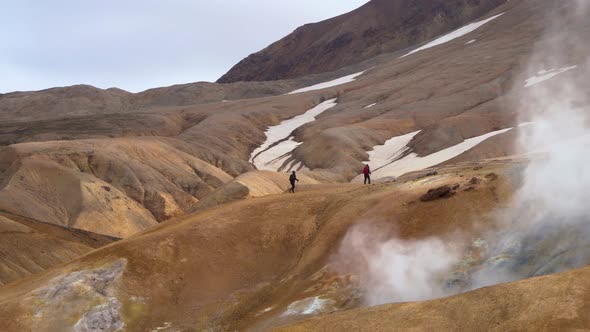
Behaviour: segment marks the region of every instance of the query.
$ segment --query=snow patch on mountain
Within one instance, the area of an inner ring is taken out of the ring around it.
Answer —
[[[473,148],[489,138],[505,133],[514,128],[507,128],[479,136],[467,139],[461,143],[423,157],[418,156],[415,152],[408,153],[410,148],[406,145],[420,132],[416,132],[391,138],[384,145],[376,146],[372,151],[368,152],[369,156],[369,164],[372,169],[372,176],[376,179],[390,177],[397,177],[407,173],[424,169],[437,165],[458,156],[467,151]],[[362,181],[362,176],[358,176],[352,181],[357,182]]]
[[[352,82],[359,76],[363,74],[366,71],[362,71],[357,73],[342,77],[331,81],[325,82],[295,90],[287,94],[294,94],[323,89],[340,85]]]
[[[542,70],[538,72],[535,76],[528,78],[525,83],[525,88],[528,88],[548,80],[556,76],[571,70],[578,68],[575,64],[574,66],[565,67],[557,69],[546,70]]]
[[[401,57],[402,58],[421,51],[446,43],[463,36],[474,31],[489,22],[503,15],[505,13],[502,13],[484,20],[472,23],[465,26],[450,33],[436,39],[406,54]]]
[[[295,142],[292,132],[307,123],[314,121],[316,117],[331,108],[337,106],[336,99],[331,99],[321,103],[304,113],[293,118],[283,121],[278,125],[270,127],[266,130],[266,140],[262,145],[251,153],[250,162],[256,166],[260,170],[266,170],[277,171],[290,156],[291,152],[303,142]],[[297,166],[293,161],[289,167]],[[303,165],[297,165],[299,168]]]
[[[391,138],[382,145],[375,146],[372,151],[368,151],[371,169],[376,170],[389,164],[397,160],[409,149],[407,146],[410,142],[420,131],[415,132]]]

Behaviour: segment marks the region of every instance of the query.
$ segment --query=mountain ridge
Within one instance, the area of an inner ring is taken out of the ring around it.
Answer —
[[[493,9],[505,3],[507,0],[462,0],[419,2],[408,0],[373,0],[359,8],[348,13],[320,22],[303,25],[290,34],[260,51],[250,55],[237,64],[219,79],[217,83],[228,83],[242,81],[269,81],[283,79],[291,79],[311,74],[317,74],[332,71],[382,54],[400,50],[434,38],[484,15]]]

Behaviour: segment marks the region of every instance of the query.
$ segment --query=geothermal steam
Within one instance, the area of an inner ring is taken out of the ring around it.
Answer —
[[[379,230],[364,226],[352,228],[343,240],[339,256],[358,262],[362,285],[366,292],[365,301],[367,305],[436,298],[457,291],[465,291],[493,284],[557,272],[590,264],[590,131],[588,126],[589,104],[588,64],[587,59],[590,52],[584,39],[590,29],[590,21],[586,20],[590,2],[580,1],[556,2],[549,16],[555,19],[548,28],[542,41],[538,43],[521,80],[517,80],[514,92],[519,96],[518,110],[521,122],[532,121],[532,125],[520,130],[519,144],[532,159],[524,172],[522,184],[508,210],[498,211],[497,222],[501,231],[483,234],[486,250],[485,258],[480,266],[470,271],[458,289],[449,290],[448,281],[454,268],[461,259],[461,254],[447,245],[450,241],[434,238],[417,241],[403,241],[395,238],[383,239]],[[529,88],[524,87],[525,79],[539,72],[577,65],[575,69]]]
[[[590,131],[588,127],[588,64],[585,60],[590,52],[582,38],[587,33],[589,26],[586,19],[589,3],[581,1],[555,3],[555,10],[549,14],[555,18],[542,41],[537,44],[526,71],[529,77],[538,71],[577,66],[567,73],[529,88],[520,90],[518,108],[522,121],[532,121],[532,125],[521,131],[519,142],[532,159],[523,175],[523,184],[517,192],[509,210],[499,212],[498,222],[505,231],[486,235],[492,245],[489,260],[483,269],[473,274],[471,289],[496,283],[553,273],[590,264],[590,210],[587,203],[590,192],[590,174],[587,170],[590,160],[587,147],[590,143]]]
[[[407,241],[396,239],[382,239],[379,227],[365,224],[354,227],[349,231],[343,240],[339,255],[350,259],[353,254],[352,263],[357,269],[361,282],[366,290],[364,300],[365,304],[370,306],[393,302],[423,300],[446,295],[446,291],[438,286],[445,274],[458,260],[460,256],[459,251],[445,244],[450,242],[435,238],[426,239],[419,241]]]

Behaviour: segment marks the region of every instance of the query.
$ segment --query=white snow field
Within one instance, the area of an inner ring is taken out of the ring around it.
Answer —
[[[415,132],[391,138],[382,145],[375,146],[372,151],[368,151],[370,164],[372,170],[376,170],[389,164],[396,160],[401,156],[409,149],[407,146],[410,142],[420,131]]]
[[[465,45],[469,45],[477,41],[475,40],[477,39],[473,39],[465,43]]]
[[[321,83],[307,87],[301,88],[288,93],[289,94],[294,94],[323,89],[348,83],[353,82],[358,76],[362,75],[365,71],[364,71],[346,76],[330,81]]]
[[[373,104],[368,105],[363,108],[369,108],[373,107],[377,105],[377,103],[373,103]]]
[[[474,31],[489,22],[503,15],[503,13],[497,15],[481,21],[472,23],[469,24],[450,33],[436,39],[406,54],[401,57],[402,58],[421,51],[449,42],[455,39],[463,36],[469,33]]]
[[[473,148],[487,139],[509,131],[515,128],[507,128],[468,139],[459,144],[423,157],[419,157],[416,153],[410,153],[403,158],[399,159],[402,155],[408,151],[407,144],[420,132],[416,132],[391,138],[384,145],[376,146],[373,150],[368,152],[369,156],[369,164],[372,170],[372,178],[377,179],[392,177],[397,177],[410,172],[425,169],[440,164],[457,156]],[[363,179],[360,175],[353,180],[353,182],[359,182]]]
[[[250,162],[254,164],[259,170],[265,170],[278,171],[281,166],[289,157],[289,153],[302,143],[294,141],[294,137],[292,135],[293,131],[305,124],[314,121],[317,116],[331,108],[337,105],[336,98],[322,102],[313,108],[302,114],[287,120],[283,121],[278,125],[270,127],[266,130],[266,140],[262,145],[252,152],[250,158]],[[289,169],[293,168],[297,169],[302,166],[294,161],[289,165]]]
[[[570,70],[576,69],[577,67],[576,65],[557,69],[543,70],[539,71],[536,75],[527,79],[524,88],[528,88],[543,82],[563,73],[564,73]]]

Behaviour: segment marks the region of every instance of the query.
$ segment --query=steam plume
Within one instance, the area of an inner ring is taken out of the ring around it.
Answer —
[[[462,259],[461,254],[444,239],[432,238],[415,241],[403,241],[395,238],[381,239],[379,230],[363,226],[352,228],[343,241],[339,255],[359,260],[362,286],[366,289],[365,303],[369,305],[393,302],[430,299],[456,292],[465,291],[497,283],[557,272],[590,264],[590,152],[590,132],[588,123],[590,112],[588,45],[585,39],[590,29],[590,1],[579,0],[559,2],[542,1],[538,3],[550,8],[547,17],[551,18],[545,34],[537,44],[521,79],[516,81],[513,93],[519,95],[517,108],[522,122],[534,123],[520,130],[519,145],[532,157],[522,176],[523,181],[509,208],[497,213],[498,231],[483,234],[485,257],[479,266],[458,277],[452,273]],[[539,84],[525,86],[526,78],[536,75],[543,78],[535,81]]]

